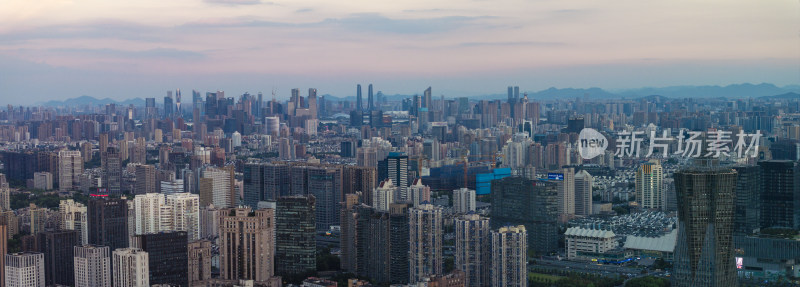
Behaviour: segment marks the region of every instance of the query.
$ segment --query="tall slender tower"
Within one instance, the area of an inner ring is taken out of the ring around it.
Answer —
[[[314,196],[295,195],[278,198],[276,205],[276,238],[275,247],[276,274],[280,276],[311,273],[316,272],[316,247],[315,200]]]
[[[373,86],[374,85],[370,84],[368,86],[368,110],[370,111],[374,110],[374,105],[373,90]]]
[[[359,83],[357,86],[357,92],[356,107],[356,111],[363,111],[362,94],[361,86]]]
[[[732,237],[735,205],[735,191],[737,176],[737,172],[731,169],[711,166],[701,166],[696,164],[694,168],[678,171],[674,175],[678,204],[678,234],[674,257],[674,267],[673,286],[736,286],[737,278]]]
[[[442,275],[443,262],[442,255],[442,239],[443,234],[442,225],[442,208],[429,204],[423,204],[415,208],[409,209],[409,267],[410,273],[409,282],[414,283],[419,282],[424,278],[435,275]]]

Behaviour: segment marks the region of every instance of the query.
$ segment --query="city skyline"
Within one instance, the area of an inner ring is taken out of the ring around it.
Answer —
[[[7,1],[0,5],[0,38],[4,44],[0,49],[0,85],[5,87],[2,97],[12,104],[27,104],[85,96],[118,99],[153,97],[180,86],[204,91],[227,90],[233,94],[278,91],[287,94],[292,87],[312,86],[339,97],[355,95],[353,83],[373,83],[377,90],[406,94],[419,93],[420,87],[435,85],[434,95],[469,96],[491,93],[510,83],[535,91],[553,87],[624,89],[686,85],[720,85],[768,82],[781,86],[798,84],[800,58],[796,31],[791,24],[796,19],[797,4],[788,2],[752,3],[745,1],[709,2],[675,5],[672,1],[596,3],[592,2],[507,2],[427,3],[423,2],[377,3],[299,1],[290,3],[253,0],[185,0],[166,3],[150,1],[124,3],[49,1]]]

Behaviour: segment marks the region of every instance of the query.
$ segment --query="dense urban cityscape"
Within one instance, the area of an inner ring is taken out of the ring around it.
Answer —
[[[166,91],[164,98],[145,98],[144,105],[96,104],[49,106],[10,106],[0,112],[0,184],[0,228],[4,285],[9,286],[480,286],[634,286],[778,286],[798,284],[800,257],[800,93],[746,99],[641,97],[626,99],[590,98],[586,93],[567,98],[531,99],[517,86],[508,86],[505,99],[435,98],[432,86],[410,97],[388,97],[371,84],[354,86],[354,101],[293,89],[288,101],[278,101],[275,95],[191,91],[191,98],[182,96],[182,90]]]

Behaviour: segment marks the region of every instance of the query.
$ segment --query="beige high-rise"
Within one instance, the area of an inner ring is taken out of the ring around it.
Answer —
[[[641,165],[636,172],[635,187],[635,191],[636,201],[642,209],[660,209],[664,208],[664,204],[662,192],[663,188],[663,171],[659,160],[651,160],[650,162]]]
[[[420,207],[409,209],[409,267],[410,273],[409,282],[414,283],[419,282],[424,278],[435,275],[441,275],[443,271],[442,247],[443,241],[442,218],[442,208],[429,204],[421,204]]]
[[[273,277],[274,251],[274,209],[266,209],[254,210],[246,207],[219,210],[220,246],[220,262],[221,278],[231,280],[238,280],[242,279],[260,281],[266,281]]]
[[[113,270],[113,286],[118,287],[145,287],[149,286],[149,258],[148,253],[138,248],[120,248],[113,251],[113,262],[112,266]]]
[[[593,177],[585,170],[581,170],[580,172],[576,173],[574,177],[575,199],[575,215],[582,216],[588,216],[592,214],[592,193]]]
[[[58,181],[60,190],[71,190],[77,188],[80,182],[80,176],[83,172],[83,158],[80,151],[75,151],[63,150],[58,152]]]
[[[110,266],[111,262],[109,247],[105,246],[90,245],[74,246],[74,263],[75,281],[76,287],[110,287],[112,282]]]
[[[492,286],[499,287],[504,287],[508,286],[515,287],[523,287],[527,286],[527,232],[523,225],[513,226],[502,227],[496,231],[491,231],[492,243]]]
[[[193,286],[193,283],[210,279],[211,277],[211,242],[207,240],[199,240],[188,243],[188,277],[189,286]]]

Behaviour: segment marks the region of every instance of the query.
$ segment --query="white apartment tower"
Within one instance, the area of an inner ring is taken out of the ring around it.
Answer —
[[[80,238],[80,244],[83,245],[88,244],[88,230],[87,207],[79,202],[75,202],[71,199],[66,200],[61,200],[59,206],[59,210],[61,221],[61,228],[65,230],[77,230]]]
[[[146,287],[150,286],[149,281],[149,261],[148,253],[138,248],[121,248],[113,251],[113,286],[118,287]]]
[[[19,252],[21,253],[5,254],[5,287],[45,287],[45,269],[44,254],[35,252]]]
[[[576,173],[574,177],[575,199],[575,214],[579,216],[588,216],[592,214],[592,193],[593,177],[585,170],[581,170],[580,172]]]
[[[472,211],[476,211],[476,191],[466,188],[462,188],[453,191],[453,209],[456,214],[465,214]]]
[[[110,250],[108,246],[86,245],[74,247],[74,261],[75,283],[75,287],[110,287],[112,283],[110,266],[111,266]]]
[[[376,211],[385,212],[389,212],[389,207],[394,201],[395,191],[398,189],[393,184],[391,179],[386,179],[379,184],[379,186],[374,189],[372,198],[373,202],[372,204]]]

